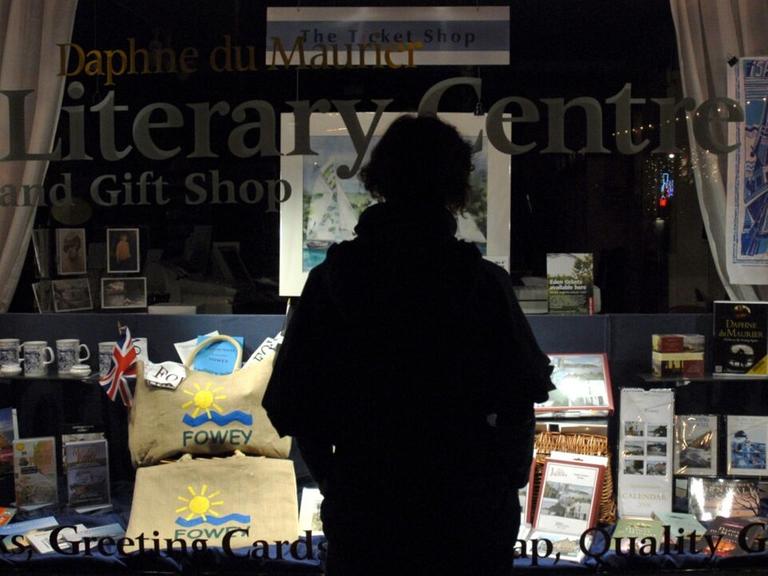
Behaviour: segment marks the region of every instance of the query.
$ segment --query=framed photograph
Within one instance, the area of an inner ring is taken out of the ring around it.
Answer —
[[[324,260],[328,248],[331,244],[352,239],[359,216],[374,201],[357,176],[347,179],[339,178],[337,171],[340,166],[352,166],[357,156],[353,143],[340,115],[335,114],[312,114],[310,121],[310,146],[318,155],[289,155],[295,144],[295,119],[293,114],[281,114],[281,177],[291,185],[292,194],[280,207],[280,283],[279,292],[281,296],[299,296],[310,269]],[[475,243],[486,257],[496,260],[508,259],[510,240],[510,156],[500,152],[490,145],[485,134],[485,117],[466,113],[441,113],[440,118],[456,127],[471,143],[483,131],[482,149],[474,154],[471,182],[474,193],[466,212],[458,217],[457,237]],[[383,113],[377,124],[363,164],[383,133],[401,113]],[[367,133],[374,118],[374,113],[358,113],[358,117],[363,131]]]
[[[53,303],[55,312],[65,312],[89,310],[93,310],[93,305],[89,281],[87,278],[77,278],[75,279],[61,279],[52,281]]]
[[[58,228],[56,231],[56,249],[57,273],[60,275],[80,275],[86,273],[86,256],[87,248],[85,238],[85,229],[81,228]]]
[[[54,312],[53,304],[52,289],[51,280],[40,280],[40,281],[32,284],[33,291],[36,307],[40,313]]]
[[[674,473],[678,475],[713,476],[717,474],[718,435],[718,420],[716,416],[708,415],[675,415],[674,442]]]
[[[547,460],[544,468],[534,524],[535,530],[579,535],[594,525],[599,504],[604,467],[592,464]]]
[[[101,300],[103,309],[147,308],[147,298],[146,277],[110,278],[101,278]]]
[[[107,272],[112,273],[119,272],[123,273],[140,272],[140,236],[138,228],[109,228],[107,231]]]
[[[727,473],[733,475],[762,476],[768,476],[768,466],[766,462],[766,447],[768,443],[768,416],[735,416],[729,415],[726,420],[727,436]]]
[[[549,358],[554,368],[551,378],[556,389],[550,392],[548,401],[534,405],[538,417],[544,417],[548,414],[555,413],[563,415],[581,416],[585,415],[606,416],[612,413],[614,409],[611,381],[607,355],[602,354],[550,354]]]
[[[757,480],[747,480],[689,477],[687,490],[689,513],[693,514],[700,521],[712,520],[718,516],[728,517],[745,517],[758,516],[760,511],[760,501]]]

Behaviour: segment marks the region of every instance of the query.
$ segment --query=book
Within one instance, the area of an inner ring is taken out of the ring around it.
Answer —
[[[548,253],[547,258],[547,273],[549,308],[549,312],[553,314],[591,314],[591,303],[593,280],[593,255],[589,253]]]
[[[552,551],[549,557],[557,557],[559,561],[580,562],[584,556],[581,546],[581,537],[576,535],[552,532],[547,532],[539,530],[531,530],[528,535],[524,538],[533,548],[533,542],[536,541],[539,553],[543,557],[546,552],[546,540],[552,545]],[[591,544],[591,537],[588,536],[584,538],[584,546],[587,550]],[[524,539],[521,535],[517,539]]]
[[[702,536],[707,530],[696,518],[693,514],[685,513],[657,511],[652,514],[652,517],[660,522],[661,526],[668,526],[672,538],[679,536],[688,536],[695,532],[698,536]]]
[[[9,523],[14,516],[17,510],[16,508],[8,507],[0,507],[0,527],[4,526]]]
[[[687,490],[689,511],[700,521],[708,521],[720,516],[731,518],[736,517],[752,517],[758,514],[760,507],[760,501],[757,481],[753,480],[689,477]]]
[[[682,377],[687,378],[700,377],[704,376],[704,352],[687,352],[671,353],[652,351],[652,372],[655,377]]]
[[[17,507],[27,509],[56,504],[58,501],[55,441],[54,437],[43,437],[39,438],[19,439],[13,442],[14,460],[14,471],[16,502]]]
[[[68,502],[72,507],[81,506],[108,505],[110,501],[110,490],[108,456],[108,448],[106,439],[90,440],[67,443],[64,449],[66,454],[67,466],[67,482]]]
[[[746,302],[714,301],[714,324],[713,328],[714,342],[713,352],[714,356],[714,374],[768,375],[768,302]]]
[[[765,538],[766,534],[764,526],[768,520],[760,517],[750,517],[730,518],[717,516],[710,524],[705,534],[718,544],[713,555],[719,557],[726,557],[748,555],[750,550],[757,551],[756,541],[760,538]],[[699,550],[706,551],[708,546],[702,542],[699,545]],[[739,541],[741,535],[744,539],[744,547]]]
[[[55,552],[51,544],[51,535],[54,528],[29,531],[23,535],[26,539],[39,554],[47,554]],[[73,531],[64,531],[59,533],[57,540],[58,547],[62,550],[69,550],[72,546],[72,541],[67,540],[65,536],[68,532],[70,535]],[[80,532],[86,531],[86,527],[81,524],[74,524],[73,530]]]
[[[17,432],[16,413],[15,408],[2,408],[0,411],[0,476],[9,475],[13,473],[13,442],[17,436]]]
[[[652,334],[652,350],[656,352],[667,353],[705,352],[705,336],[701,334]]]
[[[612,535],[612,540],[618,544],[620,551],[627,552],[632,548],[636,548],[642,545],[642,539],[651,537],[655,539],[656,543],[660,542],[664,538],[664,533],[662,524],[659,520],[649,519],[620,518],[617,522]],[[634,541],[629,539],[634,538]]]
[[[604,466],[575,462],[564,462],[548,459],[545,463],[538,497],[536,513],[534,519],[534,527],[537,531],[558,533],[579,536],[585,531],[595,525],[602,487],[603,474],[605,470]]]

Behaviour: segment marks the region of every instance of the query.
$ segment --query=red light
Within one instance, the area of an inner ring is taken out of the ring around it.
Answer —
[[[663,208],[667,206],[668,202],[668,200],[666,197],[663,197],[659,198],[659,207]]]

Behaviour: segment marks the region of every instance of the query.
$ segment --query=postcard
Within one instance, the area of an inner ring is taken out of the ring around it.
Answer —
[[[759,476],[768,475],[768,466],[766,458],[766,447],[768,443],[768,417],[762,416],[738,416],[728,415],[726,424],[727,432],[727,462],[728,474],[736,475]]]

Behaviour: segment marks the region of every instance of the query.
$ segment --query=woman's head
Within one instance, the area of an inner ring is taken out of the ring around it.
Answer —
[[[465,141],[454,127],[434,117],[401,116],[390,126],[372,152],[369,163],[363,167],[360,177],[367,190],[377,197],[389,202],[417,205],[426,205],[446,207],[452,211],[462,210],[467,202],[470,188],[469,177],[472,169],[470,144]]]

